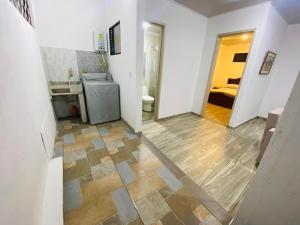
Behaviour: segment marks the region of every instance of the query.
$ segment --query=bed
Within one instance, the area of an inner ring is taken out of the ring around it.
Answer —
[[[223,87],[215,87],[211,88],[208,100],[208,102],[212,104],[217,105],[231,109],[233,106],[234,100],[237,94],[237,91],[239,86],[240,78],[235,79],[231,78],[229,78],[227,82],[227,85]]]

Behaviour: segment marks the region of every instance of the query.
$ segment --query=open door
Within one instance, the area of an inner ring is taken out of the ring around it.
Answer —
[[[243,76],[245,67],[247,62],[248,54],[251,48],[253,39],[253,31],[249,32],[244,32],[227,35],[221,35],[218,40],[214,58],[214,63],[212,67],[212,71],[208,85],[207,90],[206,104],[204,104],[202,115],[207,118],[226,126],[228,125],[234,108],[235,99],[237,98],[241,81]]]
[[[159,105],[160,89],[161,71],[161,67],[162,63],[161,60],[163,40],[163,31],[164,27],[158,24],[145,22],[143,25],[144,29],[144,66],[143,89],[143,94],[142,98],[143,104],[142,122],[158,119]]]

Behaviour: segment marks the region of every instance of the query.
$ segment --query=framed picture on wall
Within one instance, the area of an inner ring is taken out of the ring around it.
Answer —
[[[269,51],[268,51],[265,58],[260,70],[259,74],[263,75],[267,75],[269,74],[274,63],[276,57],[276,53]]]

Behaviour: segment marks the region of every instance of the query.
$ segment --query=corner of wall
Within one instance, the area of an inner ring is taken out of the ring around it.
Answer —
[[[201,108],[199,108],[197,101],[199,100],[199,96],[198,98],[200,92],[198,89],[199,82],[201,71],[200,73],[201,67],[201,62],[204,55],[204,48],[206,39],[206,35],[208,30],[208,26],[209,18],[203,16],[205,20],[205,24],[203,36],[204,37],[201,45],[200,54],[198,65],[198,67],[195,78],[194,82],[193,91],[193,95],[191,105],[191,111],[196,114],[199,115],[201,114]],[[202,107],[202,104],[199,106]]]
[[[264,28],[265,32],[268,32],[269,28],[270,27],[274,26],[275,31],[277,31],[277,40],[275,39],[274,43],[270,48],[269,50],[274,51],[278,56],[278,51],[279,51],[282,44],[283,39],[288,27],[287,23],[282,16],[271,3],[270,3],[267,15],[267,18],[266,23]],[[265,118],[266,118],[269,110],[266,107],[270,93],[270,90],[272,85],[272,81],[274,77],[274,68],[277,62],[275,60],[275,64],[274,64],[270,73],[268,76],[270,76],[268,82],[267,86],[264,93],[258,112],[258,116]],[[272,35],[274,34],[272,31]]]
[[[144,0],[137,0],[137,6],[136,27],[136,31],[137,29],[136,38],[137,42],[136,43],[136,100],[136,106],[135,104],[136,110],[136,115],[135,132],[138,132],[137,133],[142,131],[142,96],[143,76],[144,64],[143,57],[140,57],[143,55],[144,43],[144,37],[143,22],[145,18],[145,4]]]

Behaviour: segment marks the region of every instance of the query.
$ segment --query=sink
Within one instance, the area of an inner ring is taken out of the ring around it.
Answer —
[[[62,95],[75,95],[82,94],[83,89],[80,81],[51,81],[48,83],[50,94],[51,96]]]

